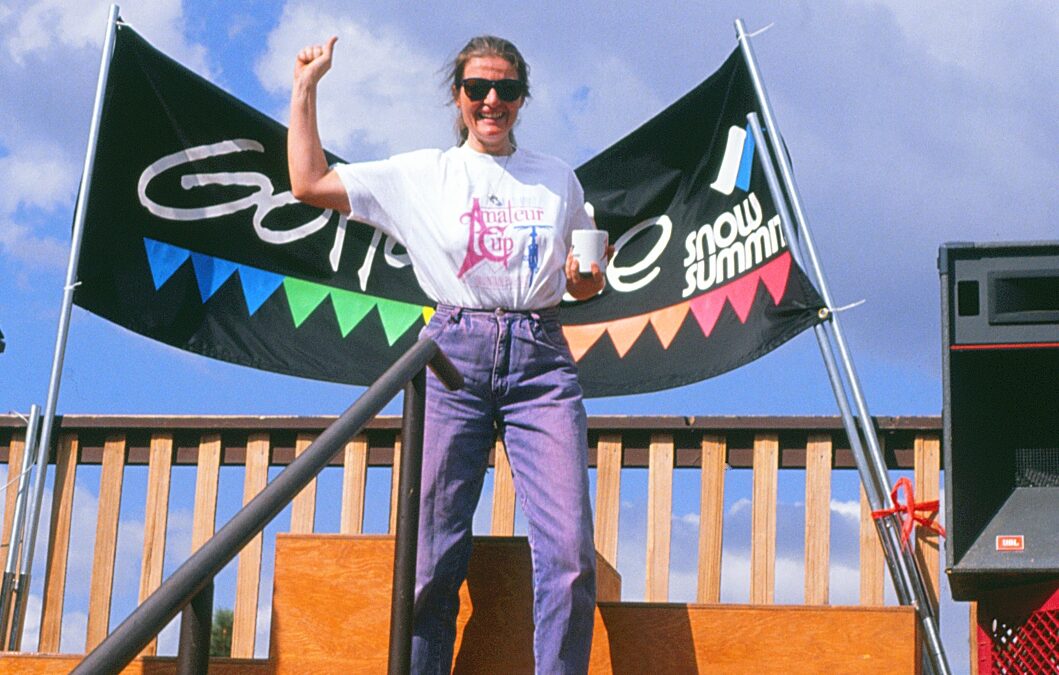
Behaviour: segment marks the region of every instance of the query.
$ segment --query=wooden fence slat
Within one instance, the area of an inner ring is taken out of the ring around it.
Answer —
[[[390,506],[388,534],[396,534],[397,506],[399,494],[400,474],[401,452],[401,438],[399,433],[394,442],[393,467],[392,465]]]
[[[600,435],[597,444],[597,460],[595,514],[595,547],[612,566],[617,566],[617,553],[620,500],[620,480],[622,461],[622,438],[620,434],[609,433]]]
[[[141,603],[160,586],[162,581],[171,478],[171,470],[173,458],[173,437],[171,433],[156,433],[151,436],[145,515],[145,523],[139,597]],[[141,656],[154,656],[157,652],[157,637],[152,639],[141,653]]]
[[[43,653],[55,653],[59,651],[61,637],[62,619],[66,580],[75,481],[79,450],[79,441],[77,435],[67,434],[60,439],[57,453],[45,580],[42,605],[39,651]]]
[[[979,656],[978,633],[978,605],[977,601],[972,601],[968,603],[969,617],[969,631],[968,640],[970,652],[969,655],[970,671],[970,675],[979,675],[979,664],[978,660]]]
[[[940,470],[940,440],[935,436],[917,435],[914,442],[914,493],[917,502],[937,500],[939,496]],[[927,527],[916,527],[915,555],[919,569],[925,573],[925,584],[936,615],[938,610],[940,564],[939,535]]]
[[[652,434],[649,449],[647,525],[646,580],[645,602],[668,602],[672,506],[672,495],[674,460],[674,442],[671,434]]]
[[[0,560],[7,560],[13,524],[13,519],[18,489],[18,478],[23,469],[25,450],[24,432],[18,432],[11,440],[9,448],[9,455],[7,477],[7,485],[2,530],[0,534]]]
[[[113,585],[114,571],[126,448],[125,434],[116,434],[107,437],[104,445],[100,483],[93,562],[91,577],[86,636],[86,650],[92,650],[108,635]]]
[[[220,434],[203,434],[200,439],[198,453],[191,551],[195,552],[212,537],[215,531],[219,470],[221,458],[222,443]]]
[[[833,454],[832,442],[830,435],[810,435],[807,440],[805,518],[805,605],[827,605],[829,600],[830,524],[831,477]]]
[[[291,521],[291,533],[310,533],[314,532],[316,504],[317,482],[315,477],[294,499],[292,504]],[[315,435],[304,433],[299,433],[296,438],[295,449],[295,457],[300,456],[315,439]]]
[[[503,440],[497,437],[495,445],[495,452],[493,494],[491,521],[491,534],[495,536],[511,536],[514,532],[515,508],[515,488],[510,465]]]
[[[263,536],[259,533],[240,553],[238,558],[237,581],[232,633],[231,654],[232,658],[252,658],[254,654],[261,566]],[[270,442],[268,433],[253,433],[248,436],[247,442],[243,505],[245,505],[267,485]]]
[[[367,464],[368,444],[367,437],[362,433],[346,444],[344,452],[343,484],[340,529],[341,534],[359,534],[363,532],[364,505],[367,475]]]
[[[860,490],[860,534],[859,538],[860,558],[860,605],[865,606],[882,606],[884,602],[884,588],[885,560],[883,550],[879,539],[874,520],[871,515],[872,510],[862,484]]]
[[[750,604],[769,604],[773,602],[775,577],[776,512],[777,504],[779,443],[777,434],[760,434],[755,436],[753,451],[753,465]]]
[[[702,457],[700,513],[698,551],[698,580],[697,603],[716,603],[720,601],[722,552],[723,513],[727,442],[725,436],[706,434],[701,441]]]

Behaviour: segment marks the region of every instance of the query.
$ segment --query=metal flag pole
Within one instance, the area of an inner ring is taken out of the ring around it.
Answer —
[[[836,315],[828,311],[828,323],[816,326],[821,349],[844,420],[868,499],[875,511],[891,505],[889,480],[880,446]],[[785,198],[790,200],[795,219],[781,215],[793,252],[800,242],[808,253],[819,291],[829,310],[833,305],[812,240],[787,156],[743,24],[738,18],[735,23],[738,38],[757,96],[769,134],[766,140],[755,115],[749,117],[756,143],[763,154],[766,175],[771,174],[770,186],[777,198],[777,206],[785,211]],[[935,672],[942,675],[950,672],[938,630],[936,616],[914,558],[908,547],[901,544],[898,538],[896,517],[889,517],[877,525],[901,604],[914,604],[924,629],[929,662]],[[828,328],[832,332],[859,417],[860,428],[869,451],[865,454],[855,432],[842,379],[831,371],[836,367]],[[780,191],[766,148],[766,142],[772,146],[776,165],[780,169],[786,190]],[[794,221],[798,226],[798,232],[794,232]]]
[[[39,429],[40,413],[39,405],[32,404],[28,420],[23,455],[23,466],[18,476],[17,495],[11,525],[6,562],[0,592],[0,649],[4,650],[8,649],[8,620],[11,615],[10,610],[13,604],[18,604],[13,599],[25,588],[18,578],[16,569],[18,565],[20,546],[25,534],[25,525],[29,494],[29,477],[34,465],[34,450],[37,446],[37,434]],[[9,488],[13,483],[13,478],[8,484]]]
[[[834,351],[823,324],[819,323],[813,327],[831,386],[835,396],[854,459],[863,482],[869,503],[874,504],[880,501],[877,481],[873,475],[874,466],[868,461],[850,406],[842,375],[835,358]],[[781,223],[781,228],[788,242],[788,247],[795,262],[800,268],[805,269],[803,257],[779,180],[776,175],[763,131],[756,113],[751,112],[747,117],[758,157],[761,162],[770,192],[776,197],[776,207]],[[893,578],[901,579],[903,583],[895,583],[895,589],[901,604],[909,604],[912,598],[908,591],[907,572],[892,555],[887,555],[886,559]],[[886,544],[890,535],[879,532],[880,540]],[[884,521],[876,520],[877,529],[884,527]],[[820,313],[830,315],[825,307]]]
[[[118,5],[112,4],[110,9],[103,47],[86,152],[75,211],[68,265],[48,392],[42,420],[42,428],[36,454],[38,458],[38,469],[35,479],[35,504],[28,530],[28,542],[24,548],[23,581],[28,585],[44,487],[44,482],[56,419],[56,410],[74,295],[77,282],[77,272],[83,236],[85,216],[101,121],[104,98],[115,41],[119,9]],[[16,614],[15,626],[20,632],[21,624]]]

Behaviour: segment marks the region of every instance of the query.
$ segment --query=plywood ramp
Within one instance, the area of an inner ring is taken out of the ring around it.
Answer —
[[[385,673],[387,664],[394,539],[388,536],[304,535],[277,535],[270,654],[276,673]],[[529,548],[524,537],[475,537],[467,582],[461,588],[454,663],[456,671],[469,673],[532,672],[532,586]],[[597,596],[616,601],[620,596],[620,579],[612,566],[597,556]]]

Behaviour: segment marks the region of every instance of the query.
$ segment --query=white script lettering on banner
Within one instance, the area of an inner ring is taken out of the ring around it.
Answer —
[[[265,152],[262,143],[249,139],[236,139],[197,146],[167,155],[154,162],[143,171],[138,182],[139,202],[153,215],[167,220],[187,222],[205,220],[229,215],[253,208],[252,222],[255,233],[262,242],[278,245],[285,245],[305,238],[321,230],[331,221],[334,213],[331,209],[324,210],[315,219],[291,229],[279,230],[268,229],[265,224],[266,217],[275,210],[297,203],[290,191],[276,192],[271,180],[263,173],[248,171],[201,173],[191,173],[181,176],[180,187],[185,190],[211,185],[257,188],[249,195],[227,202],[199,207],[185,208],[162,205],[148,197],[147,192],[152,180],[164,172],[196,161],[241,152]],[[333,271],[338,271],[347,227],[347,219],[343,214],[338,214],[335,236],[329,255],[329,261]],[[365,291],[371,267],[381,234],[376,230],[358,277]],[[400,268],[409,264],[406,256],[393,253],[394,244],[388,236],[384,246],[385,260],[391,267]]]

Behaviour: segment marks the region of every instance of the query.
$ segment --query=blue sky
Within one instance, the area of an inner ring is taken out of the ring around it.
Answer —
[[[123,17],[156,46],[252,105],[284,121],[293,57],[300,46],[339,34],[335,66],[321,87],[321,123],[326,146],[348,159],[373,159],[417,147],[452,144],[452,118],[439,71],[470,35],[496,32],[517,43],[531,64],[534,98],[523,111],[518,132],[522,144],[580,164],[706,78],[735,46],[733,20],[740,16],[752,31],[774,23],[754,43],[836,304],[866,301],[841,315],[871,411],[881,415],[939,414],[941,404],[937,248],[943,241],[1055,240],[1059,172],[1059,86],[1059,17],[1052,2],[853,0],[810,2],[611,3],[592,0],[568,6],[530,1],[500,8],[460,3],[284,2],[146,0],[123,3]],[[0,3],[0,71],[7,93],[0,103],[0,321],[8,346],[0,358],[0,409],[22,411],[44,402],[62,291],[73,205],[82,164],[107,3],[5,0]],[[358,395],[358,388],[299,380],[212,361],[153,343],[75,308],[58,411],[65,413],[325,414],[340,412]],[[666,392],[588,401],[590,414],[834,414],[836,410],[813,337],[805,334],[754,364],[709,381]],[[674,514],[692,514],[696,504],[679,504]]]

